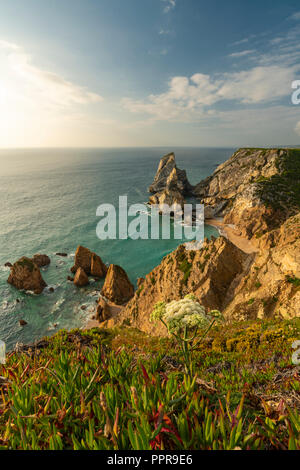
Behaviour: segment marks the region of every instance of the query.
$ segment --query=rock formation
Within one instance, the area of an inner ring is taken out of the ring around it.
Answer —
[[[91,268],[90,272],[91,276],[93,276],[97,278],[101,278],[105,277],[107,272],[107,268],[105,264],[104,264],[99,256],[94,253],[92,253],[91,262]]]
[[[47,255],[43,254],[35,254],[32,259],[32,260],[38,267],[42,267],[47,266],[49,265],[51,261],[50,259]]]
[[[16,262],[13,265],[7,282],[15,287],[20,290],[28,290],[33,292],[36,294],[40,294],[47,285],[43,279],[41,275],[39,267],[30,259],[26,257],[22,257]]]
[[[161,158],[158,169],[153,182],[148,191],[155,194],[149,198],[150,204],[156,204],[162,207],[164,203],[170,206],[175,204],[182,208],[184,201],[184,196],[192,193],[192,187],[188,181],[185,170],[181,170],[177,168],[174,153],[171,153]]]
[[[100,298],[98,303],[96,315],[96,319],[101,323],[107,320],[111,317],[111,310],[107,302],[102,298]]]
[[[113,322],[118,323],[124,322],[152,334],[167,334],[163,326],[149,323],[149,317],[156,302],[182,298],[186,293],[194,293],[200,302],[208,309],[220,309],[228,320],[238,320],[273,317],[292,318],[300,315],[300,150],[286,149],[261,150],[256,149],[240,149],[228,161],[218,167],[211,176],[194,187],[194,193],[206,206],[206,217],[223,216],[225,223],[234,225],[241,235],[255,245],[257,250],[247,254],[223,237],[204,242],[202,249],[195,251],[186,251],[183,245],[169,255],[139,283],[139,287],[132,299]]]
[[[109,267],[101,293],[105,297],[118,305],[122,305],[129,301],[133,297],[134,293],[134,288],[129,279],[125,271],[119,266],[112,264]]]
[[[149,318],[155,304],[160,301],[169,301],[181,298],[188,293],[194,293],[202,305],[210,309],[224,309],[233,297],[236,283],[246,267],[251,263],[252,257],[244,253],[225,238],[221,237],[210,241],[206,239],[201,250],[193,251],[185,249],[184,245],[179,246],[176,250],[164,258],[159,266],[153,269],[145,278],[144,283],[140,285],[133,298],[127,305],[116,321],[129,323],[133,326],[152,334],[162,334],[167,333],[161,324],[157,325],[150,323]]]
[[[75,273],[79,267],[83,269],[87,275],[90,275],[101,278],[105,276],[107,272],[107,268],[99,256],[89,250],[89,249],[82,246],[78,246],[76,250],[75,255],[74,265],[71,269],[71,272]]]
[[[89,281],[88,277],[86,273],[83,268],[79,267],[76,272],[74,279],[74,284],[78,287],[83,287],[87,285],[88,285]]]
[[[297,191],[297,183],[299,186],[299,166],[300,152],[290,149],[240,149],[226,162],[217,167],[213,174],[194,187],[193,193],[205,206],[206,218],[222,216],[225,223],[235,225],[241,230],[241,234],[249,239],[278,227],[289,217],[299,212],[299,188]]]

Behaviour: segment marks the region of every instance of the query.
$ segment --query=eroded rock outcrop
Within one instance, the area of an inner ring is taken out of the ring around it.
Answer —
[[[166,204],[170,206],[175,204],[182,208],[184,201],[184,196],[191,194],[192,187],[188,181],[185,170],[177,169],[174,152],[164,156],[160,161],[158,169],[153,182],[148,191],[155,194],[149,198],[150,204],[156,204],[160,206],[163,213],[163,205]]]
[[[105,297],[118,305],[122,305],[129,301],[133,297],[134,293],[134,288],[129,279],[124,269],[117,265],[111,264],[109,267],[101,293]]]
[[[193,193],[205,205],[206,217],[224,216],[224,223],[235,225],[244,237],[257,239],[267,232],[279,227],[289,217],[298,213],[300,204],[298,188],[300,175],[300,151],[291,149],[240,149],[228,160],[217,168],[213,174],[194,187]]]
[[[212,176],[198,184],[194,189],[195,196],[206,205],[206,217],[223,216],[225,224],[233,224],[236,235],[246,242],[250,241],[254,249],[244,251],[240,242],[241,250],[223,237],[205,242],[201,250],[195,251],[186,251],[182,246],[169,255],[141,282],[135,295],[119,315],[115,322],[124,322],[152,334],[167,334],[161,325],[155,325],[149,322],[150,315],[156,302],[178,300],[188,293],[194,293],[202,305],[209,309],[220,309],[228,320],[239,320],[271,317],[292,318],[300,315],[300,202],[299,195],[300,173],[300,150],[286,149],[240,149],[228,161],[218,167]],[[168,177],[164,182],[166,191]]]
[[[164,258],[160,265],[155,268],[148,274],[140,285],[133,298],[127,305],[116,320],[116,323],[121,322],[129,323],[133,326],[152,334],[167,334],[161,324],[157,325],[150,323],[149,319],[155,302],[177,300],[189,293],[194,293],[202,305],[210,309],[217,309],[224,310],[231,300],[243,272],[253,262],[253,257],[243,252],[229,241],[222,237],[210,241],[206,239],[201,250],[194,251],[188,250],[182,245],[169,255]]]
[[[234,297],[224,313],[227,318],[240,320],[247,319],[276,317],[283,318],[292,318],[296,316],[300,316],[300,213],[287,219],[287,221],[278,228],[262,236],[259,244],[260,248],[248,273],[244,273],[243,279],[237,289]]]
[[[51,261],[49,257],[50,256],[48,256],[44,254],[36,254],[32,257],[32,261],[39,267],[44,267],[49,265]]]
[[[96,317],[97,320],[101,323],[108,320],[111,316],[111,309],[108,303],[102,298],[100,298],[97,306]]]
[[[82,246],[78,246],[75,253],[74,265],[71,269],[71,272],[76,273],[79,267],[84,270],[87,275],[92,275],[92,276],[101,278],[105,276],[107,272],[107,268],[99,256],[88,249]]]
[[[47,285],[43,279],[38,266],[31,259],[26,257],[22,257],[16,262],[12,265],[10,274],[7,282],[15,287],[20,290],[26,290],[34,292],[36,294],[40,294]]]
[[[88,277],[84,269],[80,267],[79,267],[76,272],[73,283],[78,287],[83,287],[87,285],[88,285],[89,281]]]

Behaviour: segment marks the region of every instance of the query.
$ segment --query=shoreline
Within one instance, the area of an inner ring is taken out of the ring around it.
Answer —
[[[248,254],[257,253],[259,249],[253,245],[249,240],[241,236],[240,234],[234,226],[228,224],[224,224],[223,218],[212,218],[205,220],[205,224],[215,227],[219,232],[220,235],[223,236],[244,252]]]

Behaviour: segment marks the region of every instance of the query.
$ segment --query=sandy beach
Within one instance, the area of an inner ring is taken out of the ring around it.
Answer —
[[[218,229],[221,235],[225,237],[244,252],[249,254],[258,252],[258,249],[250,241],[240,235],[239,231],[233,226],[224,223],[222,218],[217,218],[213,219],[206,219],[205,222],[208,225],[210,225]]]

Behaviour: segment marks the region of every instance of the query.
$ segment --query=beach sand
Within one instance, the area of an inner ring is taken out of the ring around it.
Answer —
[[[250,241],[243,237],[240,233],[234,226],[230,225],[224,223],[222,218],[214,219],[205,219],[205,224],[213,226],[219,230],[220,234],[225,237],[244,252],[249,254],[258,252],[258,249]]]

